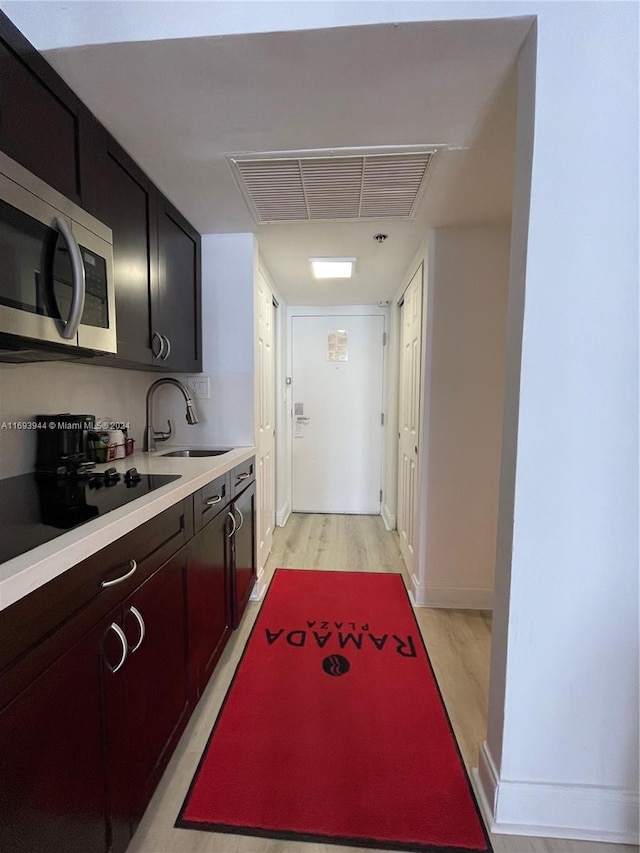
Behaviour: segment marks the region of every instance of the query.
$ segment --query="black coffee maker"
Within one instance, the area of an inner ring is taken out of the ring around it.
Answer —
[[[36,473],[60,476],[68,475],[73,476],[81,465],[87,461],[87,433],[94,428],[95,415],[63,413],[60,414],[37,415],[37,446]]]

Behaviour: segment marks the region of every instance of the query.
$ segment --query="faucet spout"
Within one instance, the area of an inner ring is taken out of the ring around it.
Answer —
[[[152,419],[152,403],[155,392],[158,387],[167,384],[177,387],[182,394],[186,404],[186,412],[185,416],[188,424],[193,425],[199,423],[197,415],[193,406],[193,402],[187,390],[180,381],[170,377],[163,377],[153,382],[147,391],[146,400],[146,423],[145,427],[143,448],[144,452],[151,452],[156,450],[156,441],[160,441],[167,440],[171,434],[171,427],[169,423],[169,433],[157,432],[153,429]]]

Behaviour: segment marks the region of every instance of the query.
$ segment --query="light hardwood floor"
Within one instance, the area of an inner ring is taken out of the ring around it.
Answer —
[[[251,601],[240,627],[230,639],[212,679],[190,722],[136,833],[126,853],[359,853],[363,848],[256,838],[177,829],[173,826],[260,605]],[[416,615],[467,767],[476,766],[479,746],[485,738],[491,628],[491,616],[486,612],[416,608]],[[396,534],[387,532],[380,516],[303,515],[293,514],[285,527],[275,530],[273,549],[265,569],[269,580],[276,567],[308,569],[397,572],[405,575],[404,566],[396,542]],[[636,846],[495,835],[491,839],[496,853],[636,853]]]

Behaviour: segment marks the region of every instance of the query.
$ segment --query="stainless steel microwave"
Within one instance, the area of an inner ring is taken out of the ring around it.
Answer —
[[[0,151],[0,347],[3,351],[23,348],[35,343],[38,349],[49,348],[71,355],[73,350],[115,354],[117,348],[113,275],[112,235],[111,230]]]

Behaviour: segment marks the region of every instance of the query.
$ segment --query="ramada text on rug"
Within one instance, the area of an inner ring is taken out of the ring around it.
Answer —
[[[396,634],[384,634],[376,636],[369,629],[369,624],[364,624],[358,633],[338,631],[334,634],[333,629],[322,633],[316,630],[310,630],[316,625],[316,621],[307,621],[308,629],[297,629],[286,631],[285,627],[277,630],[265,629],[265,634],[268,645],[273,645],[282,638],[284,642],[293,647],[301,648],[305,646],[309,637],[311,643],[315,642],[319,648],[324,648],[329,641],[333,639],[333,645],[337,641],[339,648],[344,649],[350,646],[360,651],[367,639],[379,651],[383,651],[390,640],[389,649],[403,657],[415,658],[417,654],[413,637],[409,635],[402,637]],[[338,630],[345,624],[355,630],[355,623],[333,622],[320,622],[318,627],[321,631],[328,628],[331,623]]]

